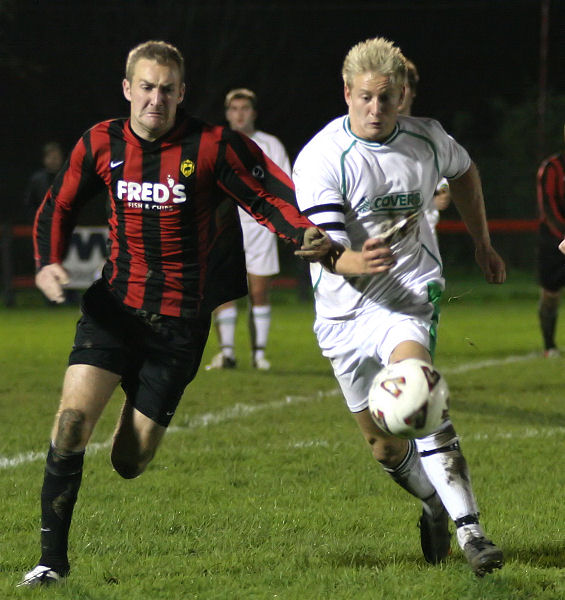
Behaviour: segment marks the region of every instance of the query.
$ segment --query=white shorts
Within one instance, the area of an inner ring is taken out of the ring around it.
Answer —
[[[314,330],[323,355],[330,359],[337,380],[340,386],[350,411],[354,413],[364,410],[368,405],[368,393],[374,378],[383,366],[387,365],[391,354],[398,344],[405,341],[415,341],[431,350],[431,331],[435,328],[436,320],[433,303],[426,303],[426,308],[413,315],[395,312],[382,308],[351,320],[339,321],[317,318],[314,326]]]
[[[269,276],[277,274],[280,270],[276,235],[263,226],[258,223],[242,209],[239,209],[240,219],[242,228],[247,271],[251,274],[263,276]]]

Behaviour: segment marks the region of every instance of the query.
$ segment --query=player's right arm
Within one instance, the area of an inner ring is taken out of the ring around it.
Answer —
[[[62,265],[57,263],[53,263],[44,266],[36,273],[35,280],[36,285],[41,292],[52,302],[61,303],[65,301],[64,287],[69,281],[69,275]]]
[[[55,179],[37,212],[34,224],[33,237],[36,268],[36,285],[50,301],[59,302],[64,301],[63,287],[68,281],[68,275],[62,265],[80,207],[105,185],[95,170],[89,142],[91,132],[87,132],[76,145],[64,166]]]
[[[346,247],[342,244],[333,240],[331,249],[321,262],[324,267],[329,271],[333,273],[345,276],[351,276],[374,275],[388,271],[395,265],[395,260],[391,249],[384,241],[378,238],[370,238],[364,242],[363,246],[361,251],[356,251]]]

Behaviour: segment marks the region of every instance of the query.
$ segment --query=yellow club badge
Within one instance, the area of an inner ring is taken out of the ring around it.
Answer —
[[[186,159],[181,163],[180,168],[181,173],[186,177],[188,177],[194,172],[195,166],[194,162],[190,159]]]

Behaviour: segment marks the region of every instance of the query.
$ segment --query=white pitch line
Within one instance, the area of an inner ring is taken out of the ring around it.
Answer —
[[[46,451],[40,452],[34,452],[30,451],[30,452],[18,454],[13,457],[0,457],[0,469],[6,469],[41,460],[45,460],[47,452]],[[88,446],[88,453],[95,453],[100,450],[111,446],[111,440],[107,440],[106,442],[100,443],[90,443]]]
[[[500,439],[509,439],[520,438],[518,439],[545,438],[561,435],[565,435],[565,427],[559,426],[557,427],[553,427],[540,429],[536,428],[530,428],[516,432],[499,432],[491,435],[489,434],[478,433],[468,436],[462,437],[465,441],[470,440],[478,441]]]
[[[341,391],[337,388],[326,392],[320,391],[313,396],[286,396],[283,400],[273,401],[265,404],[257,405],[237,404],[231,407],[215,413],[206,413],[192,417],[186,425],[172,426],[168,428],[167,435],[206,427],[231,421],[235,419],[244,418],[255,413],[282,409],[291,404],[302,403],[340,395]],[[531,360],[540,356],[534,353],[511,356],[500,359],[494,359],[468,363],[455,367],[445,367],[442,372],[448,374],[457,374],[474,370]],[[31,452],[19,453],[12,457],[0,457],[0,470],[16,467],[45,459],[46,452]],[[92,443],[88,445],[88,455],[111,447],[111,439],[101,443]],[[543,429],[543,435],[557,435],[565,432],[565,427]],[[532,437],[540,435],[541,431],[531,430],[537,432],[529,435],[528,431],[520,433],[520,437]],[[512,437],[514,434],[495,434],[494,438],[505,437]],[[477,439],[482,439],[479,433]]]
[[[249,405],[240,403],[216,413],[204,413],[190,418],[186,425],[170,426],[167,431],[167,435],[206,427],[231,421],[240,418],[244,418],[252,414],[259,412],[282,409],[291,404],[310,402],[314,400],[335,396],[341,393],[337,388],[326,392],[320,391],[313,396],[287,396],[282,400],[274,401],[259,405]],[[6,469],[45,459],[46,452],[28,452],[9,457],[0,457],[0,469]],[[112,438],[102,443],[90,443],[87,448],[88,455],[110,447],[112,443]]]
[[[516,355],[508,356],[502,359],[491,359],[464,364],[456,367],[447,367],[439,369],[441,372],[447,374],[457,374],[486,368],[527,361],[540,357],[540,353],[531,353],[523,355]]]

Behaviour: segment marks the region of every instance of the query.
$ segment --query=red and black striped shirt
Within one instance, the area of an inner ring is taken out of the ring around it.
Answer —
[[[540,225],[542,233],[550,233],[561,241],[565,235],[565,154],[558,154],[550,157],[543,161],[538,170],[537,175],[537,195],[540,220]]]
[[[95,125],[82,136],[46,196],[37,214],[34,230],[36,268],[63,260],[80,207],[106,187],[109,198],[109,256],[102,274],[115,295],[127,306],[165,315],[192,317],[247,293],[245,263],[241,232],[234,199],[259,222],[281,237],[297,245],[302,245],[305,230],[313,224],[296,209],[292,181],[247,137],[224,127],[209,125],[195,118],[179,116],[175,127],[164,137],[154,142],[145,141],[133,133],[127,119],[109,120]]]

